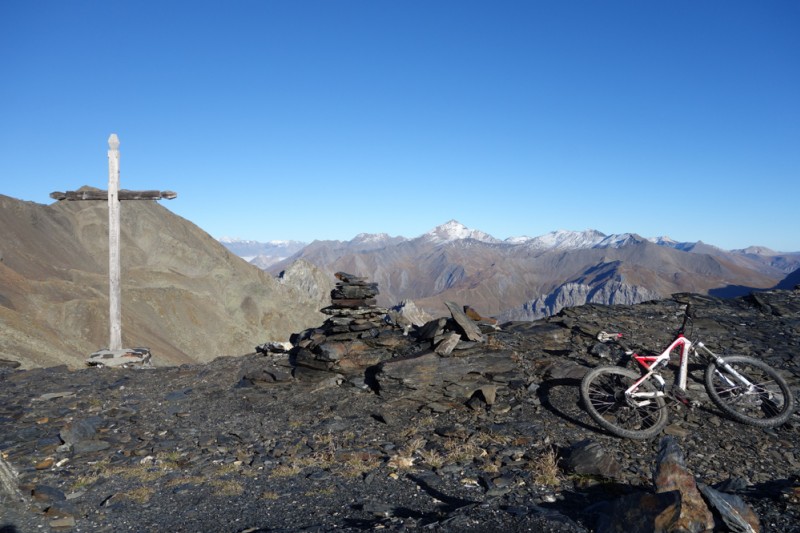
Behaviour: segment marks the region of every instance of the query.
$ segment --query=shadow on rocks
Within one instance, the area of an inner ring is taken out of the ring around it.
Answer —
[[[549,411],[570,423],[593,432],[597,432],[599,428],[586,423],[578,417],[582,412],[579,397],[580,380],[571,378],[560,378],[543,381],[539,386],[537,390],[537,394],[541,405]]]
[[[432,486],[421,476],[409,475],[407,477],[414,482],[424,491],[430,496],[440,501],[444,504],[442,511],[448,513],[460,508],[474,504],[478,502],[450,496],[444,493]]]
[[[644,492],[641,488],[628,484],[610,481],[596,483],[592,486],[583,488],[579,491],[565,490],[560,494],[561,498],[555,502],[537,504],[538,508],[549,513],[557,513],[564,516],[577,523],[583,524],[589,527],[594,527],[612,512],[614,501],[629,495]]]

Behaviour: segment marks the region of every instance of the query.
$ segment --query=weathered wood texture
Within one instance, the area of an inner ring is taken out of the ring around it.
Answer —
[[[118,200],[150,200],[173,199],[177,197],[177,193],[170,191],[159,191],[155,190],[137,191],[123,189],[118,191]],[[89,200],[107,200],[108,196],[108,191],[98,190],[85,190],[81,191],[70,191],[62,192],[58,191],[50,193],[50,197],[55,200],[66,200],[70,201]]]
[[[177,193],[170,191],[163,191],[151,190],[142,191],[120,190],[120,163],[119,140],[117,134],[111,134],[108,139],[109,148],[108,153],[109,184],[107,191],[97,190],[87,190],[62,192],[58,191],[50,193],[50,197],[58,201],[103,200],[108,200],[109,240],[109,319],[110,337],[108,349],[113,351],[122,349],[121,334],[121,289],[120,285],[121,273],[120,246],[120,200],[149,200],[172,199],[177,198]]]
[[[109,147],[108,154],[109,182],[107,195],[108,203],[109,237],[109,307],[110,335],[109,350],[118,350],[122,349],[121,334],[121,292],[120,223],[119,185],[120,175],[119,162],[120,158],[119,147],[119,140],[116,134],[111,134],[108,140]]]

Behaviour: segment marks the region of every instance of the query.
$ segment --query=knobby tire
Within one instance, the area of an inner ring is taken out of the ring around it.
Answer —
[[[581,382],[580,393],[585,408],[593,420],[608,432],[621,437],[635,439],[649,439],[658,434],[668,421],[668,411],[663,397],[655,397],[640,401],[647,404],[638,406],[626,398],[624,393],[634,382],[640,378],[641,374],[622,367],[598,367],[587,373]],[[648,380],[639,385],[639,390],[652,393],[657,390]]]
[[[744,424],[760,427],[772,427],[781,425],[788,420],[794,410],[794,401],[790,390],[784,379],[769,365],[759,360],[745,356],[722,357],[725,362],[755,385],[755,389],[750,389],[739,381],[734,375],[714,361],[705,369],[705,385],[709,396],[715,405],[731,418]]]

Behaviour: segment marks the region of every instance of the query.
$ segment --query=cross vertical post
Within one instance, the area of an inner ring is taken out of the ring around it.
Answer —
[[[173,199],[177,197],[176,192],[155,190],[135,191],[120,189],[119,142],[118,136],[112,133],[108,139],[108,157],[109,179],[108,192],[94,189],[82,189],[77,191],[53,192],[49,196],[56,200],[80,201],[87,200],[108,202],[109,278],[109,326],[110,332],[108,349],[102,350],[92,355],[87,363],[94,364],[98,362],[104,366],[126,364],[132,361],[131,357],[143,357],[143,350],[147,351],[146,361],[149,362],[149,350],[144,349],[124,350],[122,346],[121,331],[121,261],[120,257],[121,241],[120,212],[121,200],[150,200]]]
[[[108,140],[109,149],[108,154],[109,175],[108,196],[109,236],[109,319],[110,331],[109,350],[118,350],[122,349],[121,334],[121,289],[120,285],[121,273],[120,244],[120,209],[119,192],[120,172],[119,161],[120,157],[119,148],[119,140],[116,134],[112,133]]]

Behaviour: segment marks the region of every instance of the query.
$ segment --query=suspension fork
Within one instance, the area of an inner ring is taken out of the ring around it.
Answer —
[[[716,354],[708,348],[701,342],[698,342],[694,345],[696,349],[701,348],[707,356],[714,360],[717,366],[723,368],[738,379],[740,383],[745,384],[748,388],[752,388],[754,385],[744,376],[739,373],[729,364],[725,361],[723,357]],[[717,370],[714,370],[728,386],[735,386],[737,383],[732,382],[728,377]]]

